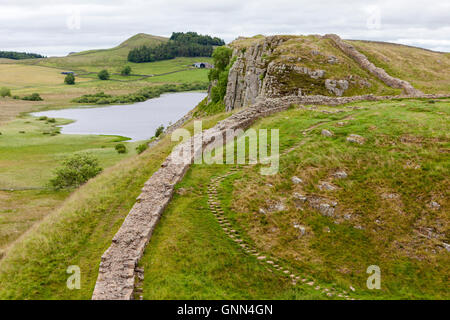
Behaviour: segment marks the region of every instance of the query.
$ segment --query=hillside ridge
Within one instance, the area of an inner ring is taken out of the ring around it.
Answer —
[[[233,57],[235,61],[230,70],[225,100],[225,104],[228,111],[255,103],[258,98],[277,97],[288,95],[306,96],[311,95],[340,96],[348,96],[365,94],[388,95],[396,95],[401,93],[398,88],[408,95],[421,95],[421,91],[413,87],[408,81],[391,76],[383,69],[376,66],[353,46],[342,40],[336,35],[326,35],[324,36],[277,36],[246,38],[237,39],[229,45],[233,50]]]

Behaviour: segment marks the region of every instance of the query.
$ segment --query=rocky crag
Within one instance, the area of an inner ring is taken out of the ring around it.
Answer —
[[[343,96],[360,95],[368,93],[378,94],[390,92],[389,89],[401,89],[405,95],[418,95],[423,94],[408,82],[391,76],[384,70],[376,66],[350,44],[342,40],[336,35],[302,37],[298,36],[278,36],[247,38],[240,38],[230,44],[233,49],[233,57],[235,61],[230,70],[225,100],[225,104],[228,111],[250,105],[262,99],[280,97],[289,95],[304,96],[314,95],[335,96]]]

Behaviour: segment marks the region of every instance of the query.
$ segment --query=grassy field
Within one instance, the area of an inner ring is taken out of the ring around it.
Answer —
[[[237,175],[232,175],[223,183],[219,193],[226,215],[241,235],[265,254],[286,262],[291,268],[323,285],[329,285],[349,291],[350,285],[357,291],[351,295],[363,299],[448,299],[449,255],[442,244],[450,239],[448,220],[449,160],[447,155],[450,146],[449,127],[450,104],[449,100],[432,103],[420,100],[354,104],[366,108],[362,110],[344,109],[345,113],[333,115],[299,109],[293,109],[259,121],[253,128],[279,128],[281,153],[280,172],[274,176],[260,176],[259,166],[241,169]],[[206,186],[211,178],[227,171],[226,166],[195,165],[178,188],[179,193],[167,209],[140,263],[145,270],[144,299],[263,299],[318,298],[306,290],[288,288],[287,282],[260,269],[255,258],[245,256],[222,231],[207,206]],[[338,203],[334,217],[326,217],[307,205],[299,204],[293,197],[295,192],[310,196],[318,196]],[[371,265],[379,265],[382,273],[382,290],[369,291],[366,286],[366,269]],[[368,139],[364,145],[353,144],[346,141],[348,134],[358,134]],[[335,186],[336,191],[323,191],[317,185],[326,181]],[[349,176],[345,179],[334,179],[331,175],[338,170],[344,170]],[[286,209],[279,212],[271,210],[271,206],[282,202]],[[302,238],[293,223],[301,224],[307,231]],[[335,135],[329,139],[320,134],[323,129],[331,130]],[[295,186],[291,180],[294,175],[300,177],[305,183]],[[440,209],[436,210],[429,207],[432,200],[440,204]],[[303,136],[302,131],[316,124],[320,124]],[[429,239],[420,235],[432,231]],[[260,207],[267,211],[266,216],[259,212]]]
[[[70,195],[70,191],[58,191],[50,190],[48,186],[49,181],[54,175],[54,170],[62,160],[75,153],[83,152],[92,154],[99,160],[101,167],[107,168],[124,159],[136,154],[135,149],[136,143],[126,143],[129,153],[120,156],[113,147],[124,138],[111,136],[77,135],[60,135],[57,126],[69,123],[69,120],[60,119],[53,123],[29,116],[24,116],[1,127],[0,148],[0,253],[25,232],[35,223],[57,207]]]
[[[59,119],[54,123],[40,120],[36,117],[24,116],[3,126],[1,130],[0,143],[0,189],[35,187],[44,187],[52,175],[53,167],[64,158],[76,152],[89,152],[95,154],[103,166],[109,166],[127,156],[133,155],[135,151],[133,147],[137,143],[129,143],[130,154],[120,155],[114,150],[114,146],[124,138],[111,136],[79,135],[67,135],[57,134],[59,130],[58,126],[70,123],[70,120]]]
[[[64,70],[59,69],[25,65],[10,63],[12,64],[0,64],[0,74],[2,75],[0,79],[0,86],[10,88],[10,90],[33,87],[42,87],[56,85],[63,85],[65,76],[60,73]],[[84,79],[79,79],[79,81],[87,81]]]

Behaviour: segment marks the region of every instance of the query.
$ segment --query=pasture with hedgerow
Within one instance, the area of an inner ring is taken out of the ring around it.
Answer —
[[[110,10],[99,14],[104,18],[117,13],[116,20],[105,20],[108,28],[95,29],[93,20],[77,13],[67,21],[69,43],[57,30],[32,33],[43,45],[25,37],[22,44],[6,39],[0,50],[0,300],[199,300],[288,301],[309,300],[448,300],[450,268],[449,190],[450,146],[450,54],[447,40],[428,32],[428,20],[418,21],[423,31],[421,40],[405,29],[371,19],[363,27],[349,18],[343,18],[352,31],[318,17],[305,34],[298,34],[305,22],[287,19],[280,31],[278,13],[288,8],[261,9],[262,18],[249,17],[251,34],[224,18],[226,8],[214,4],[196,24],[214,20],[208,28],[192,28],[184,11],[171,1],[173,16],[163,28],[156,17],[167,17],[164,5],[156,3],[148,17],[118,33],[116,23],[126,25],[127,17],[141,17],[124,7],[102,4]],[[363,10],[358,5],[353,9],[328,2],[331,10]],[[29,4],[17,4],[5,7],[32,10]],[[59,42],[48,44],[53,35]]]

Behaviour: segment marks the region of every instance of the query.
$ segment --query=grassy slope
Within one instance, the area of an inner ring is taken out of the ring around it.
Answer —
[[[446,93],[450,92],[450,53],[442,53],[406,46],[388,43],[361,41],[350,41],[354,46],[368,57],[369,60],[377,66],[385,69],[391,75],[409,81],[412,85],[426,93]]]
[[[153,236],[150,244],[140,265],[145,268],[144,299],[294,299],[324,299],[312,288],[294,288],[287,279],[280,274],[267,273],[266,268],[259,264],[255,258],[244,255],[233,241],[226,237],[208,208],[206,195],[206,188],[210,177],[225,172],[226,166],[199,166],[195,165],[188,173],[184,181],[177,186],[178,191],[183,189],[187,192],[186,196],[176,195],[165,212]]]
[[[293,151],[282,156],[280,174],[269,177],[260,176],[257,168],[243,169],[239,175],[231,176],[222,186],[221,195],[226,214],[234,223],[233,227],[263,252],[286,261],[292,268],[325,284],[333,284],[347,291],[350,285],[356,288],[356,296],[364,298],[408,299],[448,299],[449,253],[440,245],[441,241],[449,242],[448,219],[449,162],[447,157],[449,145],[448,120],[450,105],[449,101],[430,104],[424,101],[358,103],[369,109],[349,112],[337,116],[302,110],[290,110],[259,121],[254,128],[280,128],[281,153],[295,146]],[[287,288],[282,280],[278,279],[278,286],[273,287],[274,278],[262,273],[254,259],[246,257],[222,233],[207,207],[206,185],[211,177],[218,175],[225,170],[224,166],[212,167],[202,165],[193,167],[185,180],[179,185],[189,196],[177,195],[165,213],[140,264],[145,268],[144,299],[287,298],[310,298],[309,292],[295,292]],[[336,218],[325,217],[307,206],[297,209],[292,197],[293,192],[323,196],[340,203]],[[374,264],[380,266],[382,273],[382,291],[368,291],[365,285],[367,279],[366,268]],[[284,201],[288,209],[284,212],[259,215],[259,208],[268,206],[267,201]],[[364,146],[352,145],[344,140],[349,133],[359,134],[369,139]],[[440,241],[424,239],[416,234],[415,230],[423,231],[425,227],[432,227]],[[334,192],[325,192],[318,189],[318,182],[328,180],[340,188]],[[346,180],[330,180],[330,174],[338,169],[344,169],[350,175]],[[307,235],[301,238],[293,227],[294,221],[303,225],[307,228]],[[336,126],[339,119],[349,115],[353,117],[344,128]],[[315,123],[326,122],[303,137],[301,132]],[[291,178],[296,174],[306,182],[299,186],[292,185]],[[334,138],[325,138],[319,133],[325,128],[335,132]],[[427,205],[433,200],[441,204],[441,210],[433,211]],[[399,199],[383,199],[382,195],[388,193],[399,194]],[[343,214],[352,214],[351,219],[347,221]]]
[[[113,147],[123,138],[111,136],[65,135],[56,134],[59,130],[57,126],[71,122],[67,120],[59,120],[54,123],[50,123],[31,116],[24,116],[1,127],[0,144],[0,190],[0,222],[0,254],[8,245],[19,237],[35,223],[40,220],[47,214],[61,204],[70,193],[66,191],[58,191],[46,190],[49,180],[53,177],[55,165],[61,163],[62,159],[78,152],[88,152],[98,158],[102,168],[107,168],[122,160],[135,154],[135,143],[125,143],[128,147],[129,153],[120,156]],[[18,190],[31,188],[36,190],[19,191]]]
[[[57,210],[48,215],[43,222],[33,228],[19,241],[14,244],[4,259],[0,260],[0,299],[89,299],[96,281],[99,261],[101,256],[108,246],[134,202],[144,183],[159,167],[174,145],[166,136],[158,145],[139,156],[131,157],[108,169],[72,194],[70,198]],[[67,274],[66,270],[69,265],[79,265],[82,272],[82,290],[69,291],[66,287]],[[205,119],[204,127],[208,128],[224,117],[224,114]],[[192,131],[194,125],[187,123],[186,128]]]

